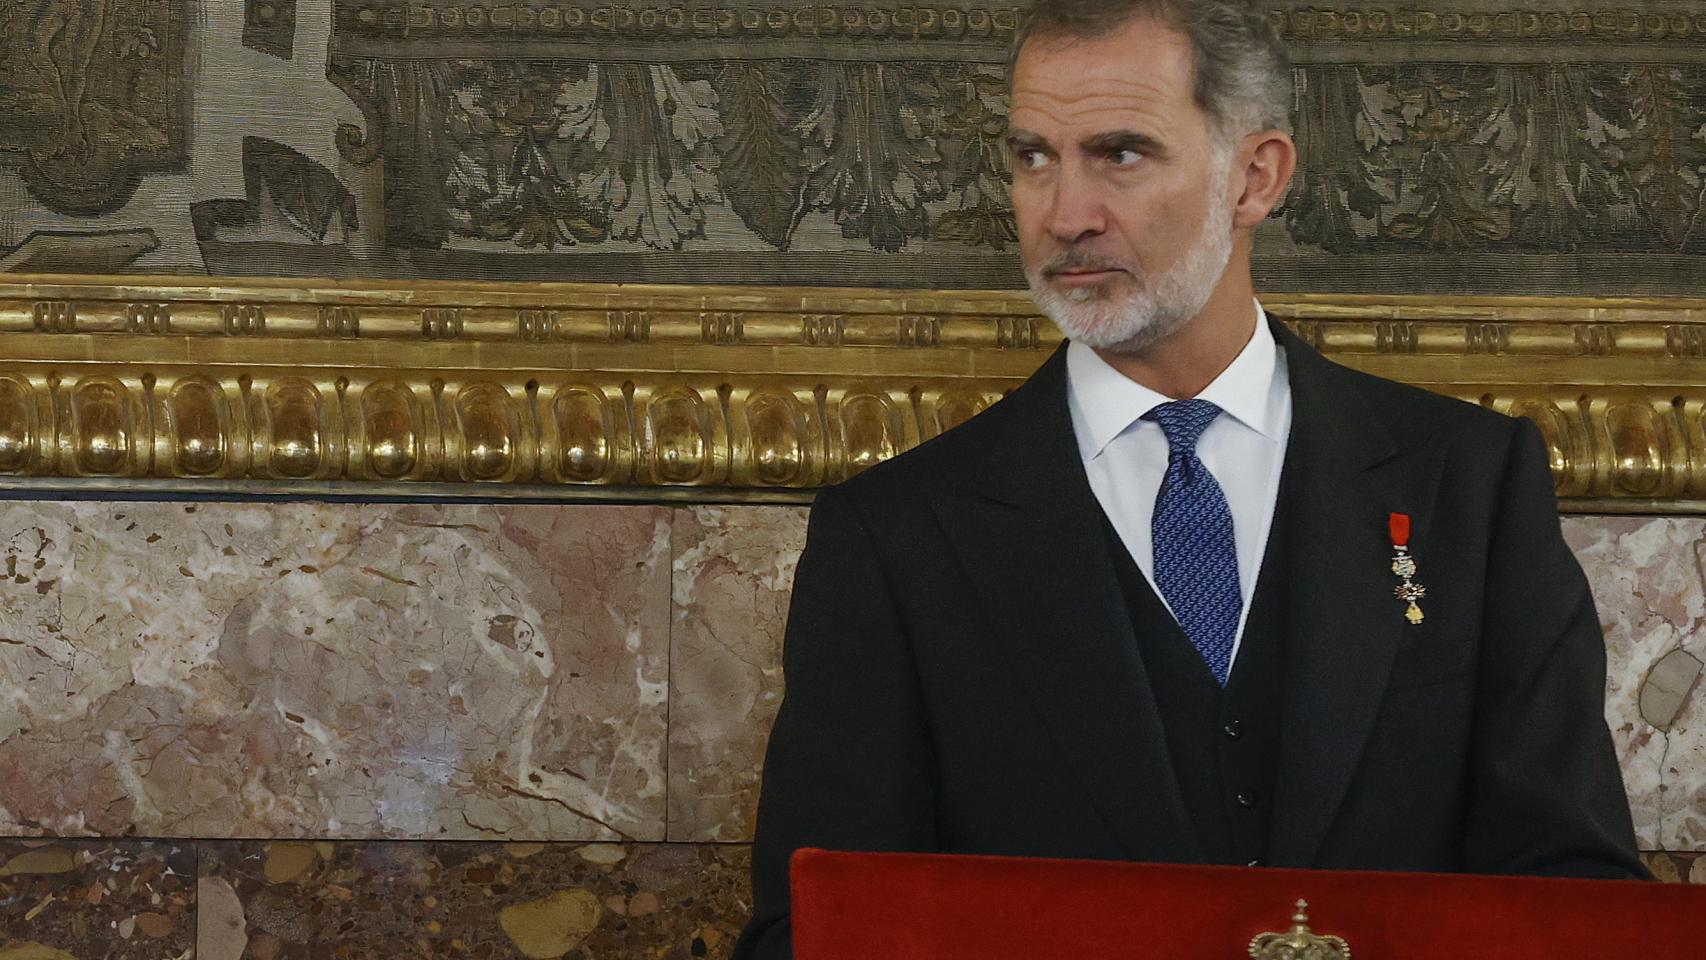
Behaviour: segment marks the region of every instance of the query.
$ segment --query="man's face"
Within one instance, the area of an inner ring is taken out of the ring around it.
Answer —
[[[1225,269],[1232,251],[1231,149],[1222,147],[1207,117],[1194,102],[1192,55],[1188,39],[1177,30],[1144,17],[1094,40],[1036,38],[1025,46],[1014,69],[1010,137],[1014,174],[1013,197],[1027,277],[1037,302],[1071,338],[1099,348],[1135,353],[1164,338],[1202,311]]]

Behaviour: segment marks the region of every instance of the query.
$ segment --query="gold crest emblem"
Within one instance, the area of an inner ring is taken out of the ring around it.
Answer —
[[[1264,933],[1251,940],[1248,954],[1251,960],[1351,960],[1350,948],[1345,940],[1336,936],[1314,934],[1310,928],[1306,901],[1298,900],[1291,930],[1285,933]]]

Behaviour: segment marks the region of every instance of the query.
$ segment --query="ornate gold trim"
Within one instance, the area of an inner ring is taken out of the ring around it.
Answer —
[[[595,3],[584,0],[537,0],[496,4],[455,0],[416,0],[405,7],[387,0],[354,0],[337,8],[338,27],[359,36],[498,39],[702,41],[750,39],[871,40],[936,39],[1005,42],[1012,38],[1023,16],[1019,6],[985,2],[934,3],[883,8],[856,3],[709,3],[703,2]]]
[[[211,493],[575,497],[782,497],[838,481],[973,416],[1026,378],[1060,340],[1020,293],[564,284],[329,282],[36,277],[0,284],[0,484],[15,492],[113,490],[116,482],[164,481],[173,489]],[[1264,302],[1323,352],[1351,366],[1537,420],[1548,441],[1561,496],[1598,509],[1697,511],[1706,499],[1706,300],[1453,299],[1349,296],[1272,296]]]
[[[1706,40],[1706,15],[1677,9],[1668,11],[1639,6],[1612,8],[1583,6],[1574,9],[1436,10],[1408,10],[1382,4],[1340,4],[1331,6],[1298,5],[1288,10],[1274,10],[1271,15],[1282,36],[1294,42],[1368,41],[1479,41],[1505,43],[1526,41],[1640,43]]]
[[[353,37],[374,42],[407,37],[412,42],[445,38],[505,43],[544,39],[562,42],[792,41],[882,42],[932,40],[1000,45],[1011,41],[1025,16],[1020,5],[980,0],[885,7],[851,3],[690,3],[674,2],[613,4],[573,0],[538,0],[494,5],[460,0],[417,0],[406,7],[384,0],[356,0],[338,7],[337,28]],[[1504,9],[1416,10],[1393,4],[1315,4],[1275,3],[1271,16],[1284,37],[1297,41],[1602,41],[1614,43],[1706,39],[1706,15],[1631,3],[1618,7],[1584,5],[1565,9],[1516,6]]]

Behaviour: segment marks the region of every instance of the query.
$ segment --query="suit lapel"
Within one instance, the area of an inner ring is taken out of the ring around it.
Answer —
[[[1396,511],[1413,517],[1412,546],[1421,553],[1441,463],[1420,462],[1425,452],[1400,452],[1386,425],[1370,408],[1351,376],[1276,324],[1287,351],[1294,415],[1281,482],[1291,552],[1280,758],[1270,853],[1275,866],[1311,866],[1345,796],[1378,715],[1404,628],[1403,605],[1394,597],[1388,516]]]
[[[1161,721],[1112,564],[1096,502],[1083,469],[1069,414],[1064,347],[1022,388],[1005,401],[998,441],[988,447],[991,459],[977,472],[979,487],[936,500],[943,527],[988,613],[995,643],[1009,660],[1068,764],[1127,853],[1135,859],[1190,861],[1203,858],[1203,847],[1186,810],[1162,734]]]

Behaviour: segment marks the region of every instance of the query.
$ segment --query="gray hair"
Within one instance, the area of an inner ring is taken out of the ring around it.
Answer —
[[[1037,0],[1010,52],[1009,77],[1025,43],[1042,36],[1086,40],[1102,36],[1140,18],[1152,18],[1187,35],[1193,54],[1194,100],[1223,138],[1230,141],[1253,132],[1274,129],[1290,132],[1293,88],[1290,58],[1277,30],[1257,0]]]

